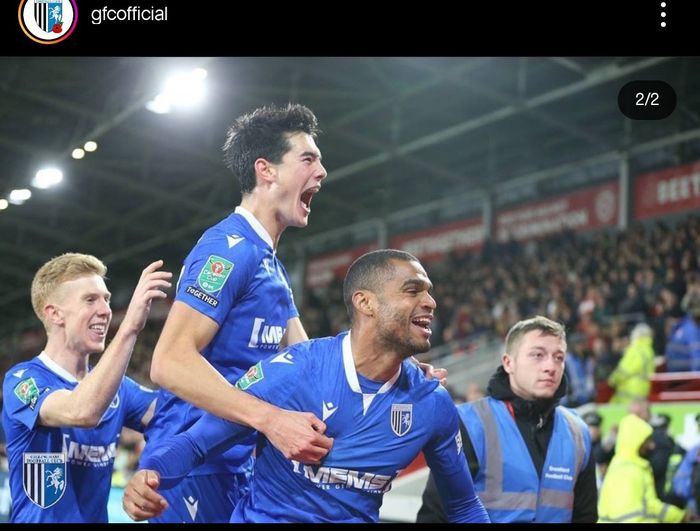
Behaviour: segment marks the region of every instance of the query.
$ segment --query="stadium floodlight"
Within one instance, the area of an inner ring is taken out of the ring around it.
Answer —
[[[4,210],[8,208],[9,204],[9,202],[5,199],[0,199],[0,210]]]
[[[94,141],[87,141],[84,145],[84,150],[88,152],[93,152],[97,150],[98,144]]]
[[[31,184],[36,188],[41,189],[47,189],[59,183],[63,180],[63,173],[58,168],[45,168],[38,171],[37,172]]]
[[[32,196],[30,189],[15,189],[10,192],[8,198],[10,203],[17,205],[21,205]]]
[[[197,68],[189,72],[182,72],[174,74],[170,77],[166,81],[162,92],[146,104],[146,108],[151,111],[160,114],[170,113],[173,108],[191,108],[196,106],[201,103],[204,98],[205,92],[205,86],[204,81],[207,76],[207,71],[201,68]]]
[[[72,151],[72,158],[75,159],[80,159],[84,158],[85,154],[85,151],[81,148],[77,148]]]

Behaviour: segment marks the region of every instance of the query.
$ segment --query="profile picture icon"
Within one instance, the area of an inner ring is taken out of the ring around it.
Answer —
[[[20,26],[27,37],[40,44],[55,44],[61,42],[70,36],[76,26],[78,17],[77,7],[74,0],[21,0],[18,11],[18,17]]]

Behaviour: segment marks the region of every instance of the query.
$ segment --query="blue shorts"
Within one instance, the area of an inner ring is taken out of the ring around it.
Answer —
[[[229,523],[235,504],[249,491],[252,474],[252,468],[245,472],[194,476],[189,476],[172,489],[163,490],[158,492],[167,500],[169,505],[159,517],[149,519],[149,523]]]

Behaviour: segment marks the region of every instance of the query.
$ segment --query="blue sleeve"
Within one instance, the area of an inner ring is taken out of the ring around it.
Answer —
[[[16,371],[14,366],[6,375],[3,387],[3,408],[11,420],[19,423],[28,429],[33,430],[39,423],[39,413],[44,400],[50,395],[50,391],[59,390],[54,385],[52,390],[52,383],[43,372],[30,365]]]
[[[143,432],[145,427],[140,421],[157,395],[154,391],[140,385],[129,377],[125,377],[122,382],[120,392],[124,398],[126,407],[124,425],[139,432]]]
[[[178,282],[175,300],[183,302],[222,325],[231,308],[246,292],[259,262],[257,248],[250,242],[244,239],[230,248],[225,233],[217,231],[205,234],[192,250],[186,259]]]
[[[146,468],[158,471],[161,477],[161,489],[171,488],[178,483],[194,468],[200,464],[207,458],[226,450],[254,433],[253,429],[206,413],[185,432],[167,439],[140,464],[141,468]],[[309,357],[298,355],[299,346],[277,353],[253,366],[236,384],[238,388],[277,406],[283,406],[291,392],[296,388],[300,373],[306,373],[304,360]]]
[[[160,489],[168,489],[174,487],[196,467],[202,463],[208,456],[212,456],[225,450],[248,437],[255,430],[226,420],[207,413],[186,431],[163,441],[157,449],[144,458],[140,464],[140,468],[155,470],[160,474]]]
[[[459,427],[457,411],[448,393],[443,387],[439,387],[434,394],[435,409],[434,418],[440,420],[436,422],[433,436],[423,451],[428,465],[432,472],[446,512],[449,522],[470,523],[489,523],[490,519],[483,505],[475,492],[471,476],[463,450]]]

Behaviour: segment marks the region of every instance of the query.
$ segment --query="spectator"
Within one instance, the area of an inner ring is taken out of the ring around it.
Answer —
[[[686,371],[691,370],[696,371],[700,370],[700,291],[690,290],[683,299],[682,307],[686,314],[685,318],[674,327],[671,333],[671,338],[666,348],[667,371]]]
[[[594,364],[594,360],[586,344],[586,337],[580,334],[573,334],[570,339],[572,347],[568,354],[565,367],[568,380],[568,392],[566,398],[562,403],[568,407],[575,407],[592,402],[595,396]]]
[[[616,390],[611,400],[612,403],[628,404],[635,399],[647,399],[651,389],[650,377],[655,371],[655,356],[652,344],[653,338],[653,331],[646,323],[640,323],[635,326],[630,335],[631,341],[617,367],[608,379],[609,385]]]
[[[629,414],[620,421],[614,456],[603,481],[598,503],[599,522],[660,522],[664,523],[679,522],[690,519],[689,514],[674,506],[661,501],[656,494],[651,466],[646,458],[653,447],[652,434],[653,430],[651,426],[637,415]]]
[[[666,484],[667,472],[670,460],[673,454],[686,454],[685,450],[676,443],[669,433],[669,428],[671,420],[670,416],[664,413],[660,413],[652,416],[650,423],[654,430],[652,436],[655,447],[650,453],[649,460],[651,464],[654,477],[656,491],[659,498],[666,501]]]

